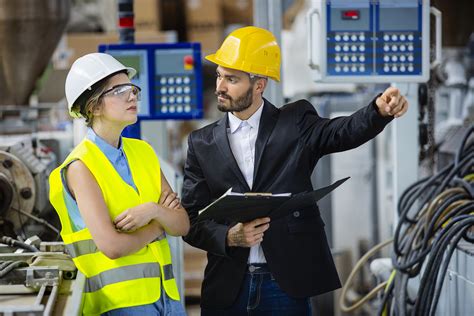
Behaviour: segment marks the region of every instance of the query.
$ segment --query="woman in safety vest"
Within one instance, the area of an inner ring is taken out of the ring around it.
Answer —
[[[86,277],[83,305],[83,314],[128,315],[185,315],[173,274],[171,255],[166,235],[182,236],[188,234],[189,220],[185,211],[160,170],[160,164],[154,150],[145,141],[120,137],[123,129],[137,121],[137,102],[140,97],[140,88],[131,83],[130,79],[136,74],[136,70],[126,67],[108,54],[92,53],[77,59],[71,68],[66,79],[65,90],[69,111],[73,117],[84,117],[88,126],[87,136],[50,176],[50,200],[59,215],[62,226],[61,235],[68,251],[77,267]]]

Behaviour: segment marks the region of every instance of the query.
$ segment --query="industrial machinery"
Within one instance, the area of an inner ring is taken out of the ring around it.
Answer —
[[[70,1],[47,0],[37,1],[29,0],[11,1],[1,0],[0,5],[0,81],[0,134],[4,134],[0,138],[0,218],[2,222],[1,234],[13,237],[24,234],[25,224],[36,217],[36,223],[41,222],[35,215],[44,215],[49,206],[47,176],[56,163],[54,154],[33,137],[35,122],[38,118],[39,109],[29,108],[29,98],[35,87],[36,81],[44,70],[62,34],[69,16]]]
[[[35,141],[30,136],[0,136],[0,219],[2,223],[0,230],[0,235],[14,237],[18,235],[24,236],[40,235],[44,237],[57,238],[58,230],[50,224],[36,215],[48,216],[48,212],[52,213],[48,198],[48,175],[56,165],[56,158],[54,153],[40,143]],[[34,223],[40,224],[39,227],[32,225]],[[46,234],[50,231],[54,234]]]
[[[429,44],[430,26],[429,20],[430,10],[429,0],[402,0],[398,1],[388,0],[373,1],[369,0],[356,0],[352,1],[338,0],[313,0],[313,7],[308,14],[308,49],[309,65],[313,70],[314,80],[328,82],[348,82],[352,81],[363,82],[423,82],[428,80],[430,68]],[[436,9],[430,9],[437,18],[437,35],[441,30],[441,18]],[[437,39],[436,59],[435,63],[439,63],[441,48],[440,34]]]
[[[65,254],[64,244],[60,242],[44,242],[34,236],[23,242],[7,237],[0,238],[0,289],[1,293],[0,314],[7,315],[79,315],[85,278],[81,273],[77,274],[77,270],[69,255]]]
[[[48,195],[48,175],[56,165],[56,155],[37,138],[36,130],[41,112],[48,111],[48,106],[42,105],[32,107],[29,100],[38,79],[45,69],[68,21],[71,4],[69,0],[20,0],[16,1],[0,0],[0,177],[0,315],[27,315],[78,314],[80,306],[84,279],[80,275],[76,278],[76,269],[69,255],[65,254],[63,242],[41,240],[56,240],[59,235],[59,222],[49,202]],[[74,287],[74,301],[71,295]]]
[[[98,51],[111,54],[125,65],[137,69],[139,73],[131,80],[142,88],[142,99],[139,105],[138,115],[140,119],[189,119],[202,118],[203,114],[202,107],[202,85],[201,52],[200,43],[185,43],[167,44],[162,43],[158,44],[101,45]]]
[[[131,80],[142,88],[142,99],[139,104],[138,113],[139,119],[137,123],[127,128],[124,134],[130,137],[140,138],[141,122],[146,121],[170,119],[195,119],[203,117],[201,48],[199,43],[185,43],[161,44],[135,44],[101,45],[99,51],[111,54],[124,64],[138,70],[138,75]]]

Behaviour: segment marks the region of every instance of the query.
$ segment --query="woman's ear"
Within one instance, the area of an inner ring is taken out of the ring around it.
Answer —
[[[90,112],[94,118],[95,117],[100,116],[102,112],[102,105],[101,103],[97,103],[91,110]]]

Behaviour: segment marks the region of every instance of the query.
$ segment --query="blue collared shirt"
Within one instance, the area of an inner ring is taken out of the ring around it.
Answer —
[[[124,181],[136,190],[137,190],[132,177],[128,162],[123,149],[122,139],[119,140],[119,147],[116,148],[108,143],[94,132],[92,128],[89,128],[87,132],[86,138],[93,142],[104,154],[108,159]],[[63,193],[73,231],[78,231],[86,227],[79,210],[76,202],[70,193],[69,189],[68,189],[64,171],[67,169],[67,166],[61,170],[61,176],[64,189]]]

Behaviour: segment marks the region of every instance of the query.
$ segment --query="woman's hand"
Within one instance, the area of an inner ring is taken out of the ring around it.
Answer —
[[[157,204],[152,202],[148,202],[134,207],[126,210],[120,214],[114,219],[114,223],[117,230],[127,232],[131,232],[136,230],[148,224],[153,219],[157,216]]]
[[[159,204],[167,208],[174,209],[179,209],[182,207],[180,201],[175,192],[164,190],[161,194]]]

